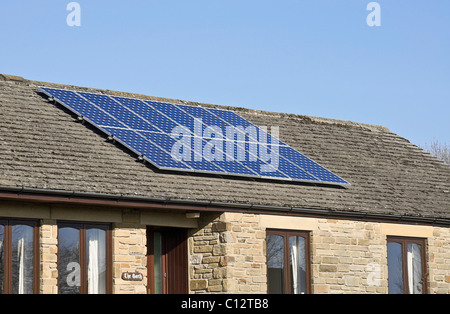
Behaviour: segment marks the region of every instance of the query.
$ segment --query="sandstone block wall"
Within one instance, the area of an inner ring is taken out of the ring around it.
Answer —
[[[387,235],[425,238],[427,244],[428,292],[432,294],[450,294],[450,229],[442,227],[408,225],[345,220],[273,216],[236,213],[202,214],[197,228],[189,229],[188,249],[189,253],[189,284],[191,293],[266,293],[267,287],[265,238],[267,229],[279,229],[309,231],[311,236],[311,275],[312,293],[388,293],[387,246]],[[147,292],[146,225],[137,222],[131,223],[113,223],[112,237],[113,263],[113,293],[127,293],[138,294]],[[39,231],[40,261],[40,292],[47,294],[58,294],[58,277],[57,264],[58,244],[56,219],[42,219]],[[121,279],[122,272],[141,272],[145,278],[141,281],[125,281]]]
[[[58,248],[57,241],[58,227],[57,229],[56,221],[52,220],[42,220],[40,228],[40,293],[45,294],[58,294],[58,282],[57,259]]]
[[[265,252],[265,231],[261,228],[258,216],[227,213],[215,217],[209,216],[204,218],[205,225],[200,229],[192,233],[189,241],[190,263],[190,289],[192,293],[265,293],[267,289],[266,281]]]
[[[126,224],[114,224],[112,233],[113,243],[113,293],[118,294],[143,294],[147,293],[147,260],[146,256],[147,252],[146,241],[146,226],[137,224]],[[134,273],[137,272],[143,274],[143,281],[128,281],[122,279],[122,274],[126,272]]]
[[[387,236],[396,236],[425,238],[427,243],[428,293],[450,294],[450,228],[409,225],[336,219],[303,218],[299,217],[259,215],[235,213],[225,213],[214,217],[203,217],[204,226],[192,233],[189,241],[190,263],[190,285],[191,293],[266,293],[267,289],[265,240],[267,229],[279,229],[309,231],[311,236],[311,278],[312,292],[317,294],[330,293],[371,293],[388,294]]]

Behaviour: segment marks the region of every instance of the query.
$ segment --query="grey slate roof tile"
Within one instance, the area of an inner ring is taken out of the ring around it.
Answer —
[[[2,75],[0,81],[0,186],[21,186],[36,188],[182,199],[214,201],[219,202],[319,209],[442,218],[450,219],[450,167],[383,127],[344,121],[227,107],[259,126],[280,126],[280,139],[353,184],[347,189],[342,189],[271,182],[262,182],[205,176],[183,175],[165,173],[138,162],[127,150],[112,144],[92,128],[83,125],[61,107],[48,102],[38,94],[36,86],[41,85],[108,93],[171,102],[190,103],[146,96],[29,81]],[[214,105],[200,104],[204,106],[216,107]]]

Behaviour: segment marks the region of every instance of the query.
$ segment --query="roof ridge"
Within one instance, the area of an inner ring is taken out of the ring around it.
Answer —
[[[249,113],[260,114],[264,114],[268,116],[288,117],[294,119],[306,121],[310,121],[311,123],[328,124],[339,125],[345,127],[360,127],[374,131],[391,132],[387,127],[380,125],[364,123],[347,120],[343,120],[331,118],[312,116],[290,113],[284,113],[253,109],[242,108],[236,107],[231,107],[234,109],[239,109],[243,111],[248,111]]]
[[[64,89],[81,89],[90,92],[107,93],[119,96],[134,98],[139,98],[156,101],[183,104],[193,104],[215,108],[220,108],[230,110],[238,110],[242,112],[259,115],[260,114],[268,116],[288,117],[294,119],[305,121],[312,123],[327,124],[336,125],[344,127],[359,127],[373,131],[384,132],[391,132],[387,127],[380,125],[356,122],[347,120],[342,120],[330,118],[312,116],[290,113],[283,113],[257,109],[251,109],[243,107],[205,103],[186,100],[175,99],[134,93],[111,90],[64,84],[38,81],[31,80],[27,80],[22,77],[18,76],[4,74],[0,74],[0,78],[5,81],[26,82],[33,84],[37,86],[42,85]]]
[[[26,82],[29,81],[20,76],[5,74],[0,74],[0,80],[5,81],[23,82]]]

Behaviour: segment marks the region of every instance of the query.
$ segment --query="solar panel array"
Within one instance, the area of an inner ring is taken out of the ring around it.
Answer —
[[[256,126],[232,111],[202,107],[158,102],[132,98],[45,87],[40,87],[41,91],[117,141],[160,169],[237,176],[338,185],[345,186],[349,183],[300,153],[270,134],[265,130]]]

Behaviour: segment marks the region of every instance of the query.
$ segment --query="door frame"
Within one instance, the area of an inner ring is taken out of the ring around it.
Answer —
[[[155,232],[161,233],[161,264],[162,294],[169,294],[173,293],[182,294],[189,292],[188,276],[189,272],[187,241],[187,229],[181,228],[158,227],[152,226],[147,226],[147,294],[154,294],[155,288],[155,270],[154,266],[155,262],[154,249],[154,238]],[[176,283],[176,290],[173,284],[174,280]],[[175,243],[176,247],[169,247]],[[177,266],[178,271],[174,271]]]

